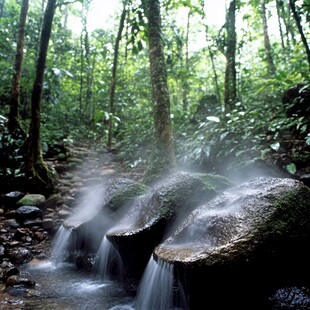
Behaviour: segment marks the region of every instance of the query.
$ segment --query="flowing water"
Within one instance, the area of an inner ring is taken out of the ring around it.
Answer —
[[[103,227],[100,231],[96,260],[94,266],[93,273],[79,271],[74,264],[67,263],[68,247],[79,250],[79,246],[74,245],[76,241],[71,232],[90,214],[85,211],[70,219],[74,225],[61,226],[54,239],[52,255],[49,261],[34,260],[21,268],[22,276],[36,282],[36,286],[32,289],[18,289],[10,293],[16,297],[16,301],[21,300],[17,308],[5,308],[3,309],[46,310],[158,310],[183,310],[188,309],[184,292],[180,284],[174,276],[174,269],[172,264],[166,262],[158,256],[156,262],[152,255],[149,261],[142,278],[136,296],[130,295],[129,290],[121,283],[123,267],[120,255],[112,244],[104,235],[112,225],[117,225],[109,213],[105,214]],[[206,208],[202,207],[193,212],[194,216],[175,236],[170,242],[181,240],[180,245],[176,241],[176,246],[187,244],[191,244],[192,239],[198,240],[199,245],[203,244],[204,248],[221,245],[221,240],[211,232],[218,231],[220,227],[225,227],[223,241],[229,242],[244,229],[243,225],[242,210],[240,206],[241,201],[247,197],[248,191],[243,196],[233,197],[224,197],[220,202],[218,208]],[[95,205],[100,205],[99,198]],[[169,244],[170,237],[165,243]],[[236,221],[238,225],[232,226]],[[88,231],[82,230],[83,234]],[[200,236],[205,236],[201,240]],[[82,235],[82,239],[86,236]]]
[[[123,277],[123,263],[118,251],[114,247],[108,239],[104,236],[99,248],[94,266],[94,271],[95,275],[101,279],[106,280],[112,277],[122,281]]]
[[[66,263],[60,263],[56,265],[50,261],[36,261],[23,268],[22,273],[36,282],[36,286],[33,290],[29,289],[23,302],[21,309],[32,310],[55,310],[90,310],[133,310],[133,297],[128,295],[123,287],[119,283],[105,280],[92,279],[89,274],[77,271],[74,265]]]
[[[52,259],[52,261],[56,263],[64,261],[66,257],[67,253],[67,248],[69,245],[70,238],[72,233],[72,230],[67,228],[62,225],[58,230],[55,236],[53,244]]]
[[[143,276],[138,292],[135,304],[136,310],[178,310],[185,309],[185,298],[179,298],[182,297],[180,287],[177,288],[178,292],[179,300],[176,300],[174,295],[175,289],[175,283],[173,273],[173,265],[168,263],[161,260],[157,262],[151,257],[149,261]],[[177,308],[174,305],[179,304]]]

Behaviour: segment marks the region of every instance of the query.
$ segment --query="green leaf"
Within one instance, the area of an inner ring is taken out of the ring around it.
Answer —
[[[207,116],[206,119],[210,121],[217,122],[217,123],[221,121],[220,120],[218,117],[214,116]]]
[[[292,163],[288,165],[287,164],[286,168],[289,173],[294,174],[296,173],[297,169],[295,164],[293,163]]]
[[[270,145],[270,146],[273,150],[278,151],[280,147],[280,143],[278,142],[276,142]]]

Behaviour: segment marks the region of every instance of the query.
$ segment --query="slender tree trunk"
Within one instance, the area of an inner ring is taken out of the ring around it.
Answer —
[[[87,27],[89,7],[89,2],[88,4],[86,0],[85,9],[85,17],[83,23],[84,43],[84,47],[86,66],[86,89],[85,108],[86,114],[90,119],[91,115],[90,111],[91,107],[90,106],[92,94],[91,85],[91,73],[92,69],[91,67],[90,50],[89,33]]]
[[[309,46],[302,27],[301,23],[301,19],[299,14],[297,11],[295,3],[295,0],[290,0],[289,2],[298,30],[306,52],[307,56],[308,63],[309,65],[309,70],[310,68],[310,51]]]
[[[9,122],[8,127],[10,132],[14,132],[18,126],[18,116],[20,97],[20,82],[21,74],[23,59],[23,55],[25,32],[25,27],[28,10],[29,4],[29,0],[23,0],[21,6],[20,16],[19,23],[19,27],[17,43],[17,47],[15,59],[14,72],[12,82],[11,100],[9,118]]]
[[[84,56],[83,39],[83,35],[81,32],[80,39],[80,75],[79,94],[79,108],[81,114],[83,111],[83,102],[84,84]]]
[[[124,27],[125,20],[127,12],[126,6],[128,1],[124,1],[123,6],[123,10],[121,15],[119,27],[115,43],[114,52],[113,66],[112,71],[112,77],[109,96],[109,114],[108,133],[108,137],[107,146],[110,150],[112,146],[113,132],[113,128],[114,106],[114,98],[115,94],[116,80],[119,50],[119,47],[122,36],[122,34]]]
[[[187,111],[188,105],[188,99],[187,97],[189,89],[188,77],[189,67],[189,39],[190,27],[190,23],[191,11],[189,10],[187,17],[186,33],[185,40],[185,71],[186,73],[184,79],[183,77],[182,86],[182,92],[183,110],[186,111]]]
[[[288,38],[290,37],[292,41],[293,45],[296,45],[295,32],[295,30],[292,24],[291,11],[290,2],[286,3],[286,22]]]
[[[292,26],[291,21],[290,11],[291,11],[289,3],[285,4],[283,1],[279,1],[279,6],[280,14],[284,24],[285,28],[285,32],[287,48],[289,48],[291,44],[291,40],[294,46],[296,43],[295,37],[294,30]]]
[[[266,54],[266,58],[268,67],[268,71],[270,75],[274,75],[276,71],[276,70],[273,59],[272,52],[268,30],[268,27],[266,15],[266,7],[265,0],[261,0],[261,13],[263,26],[264,40],[265,50]]]
[[[281,0],[275,0],[276,2],[277,17],[278,21],[279,30],[281,42],[282,49],[285,50],[284,37],[282,26],[281,19],[281,14],[280,5],[279,1]]]
[[[48,47],[52,26],[52,22],[54,17],[56,6],[56,0],[48,0],[43,20],[43,24],[41,33],[39,53],[36,66],[36,74],[32,94],[31,118],[31,122],[29,131],[28,144],[27,167],[27,171],[30,176],[30,179],[34,182],[35,186],[39,186],[44,187],[44,190],[48,192],[51,190],[51,177],[47,165],[43,160],[40,143],[40,119],[41,101],[43,86],[44,76]]]
[[[228,10],[226,18],[227,36],[227,44],[225,56],[226,56],[226,60],[225,83],[225,94],[224,100],[225,108],[225,112],[230,112],[237,100],[236,77],[236,43],[237,45],[236,32],[235,18],[236,12],[236,0],[231,0]]]
[[[209,30],[207,24],[205,27],[206,37],[207,47],[209,55],[211,61],[212,69],[214,77],[214,81],[216,90],[216,95],[219,103],[222,105],[221,93],[220,92],[218,81],[218,75],[216,69],[214,58],[214,55],[211,48],[210,41]],[[202,11],[204,12],[204,1],[202,0],[200,4],[201,4]],[[205,19],[205,15],[203,12],[203,19]]]
[[[5,2],[5,1],[6,0],[0,0],[0,19],[3,15]]]
[[[176,162],[174,150],[174,144],[172,132],[172,127],[170,115],[170,102],[167,79],[167,72],[164,54],[161,26],[160,5],[159,0],[147,0],[147,7],[148,28],[149,50],[149,56],[154,106],[153,106],[155,130],[155,149],[153,153],[154,158],[152,167],[155,174],[159,175],[167,172],[176,166]]]

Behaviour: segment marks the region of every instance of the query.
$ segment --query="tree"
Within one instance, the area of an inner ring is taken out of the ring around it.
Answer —
[[[289,2],[298,30],[305,49],[306,51],[309,68],[310,70],[310,49],[301,24],[301,18],[298,12],[296,7],[295,0],[290,0]]]
[[[227,43],[225,57],[226,55],[226,60],[225,83],[225,94],[224,98],[225,110],[227,112],[231,110],[237,100],[236,79],[236,48],[237,40],[235,20],[236,10],[236,0],[231,0],[229,6],[228,11],[226,17]]]
[[[261,13],[263,26],[264,40],[265,49],[267,65],[268,65],[268,71],[270,75],[274,75],[276,70],[273,59],[272,52],[269,35],[268,30],[267,20],[266,13],[266,5],[265,0],[261,0]]]
[[[153,162],[151,170],[154,171],[154,175],[159,175],[170,170],[176,166],[176,162],[174,149],[174,145],[171,120],[170,115],[170,101],[167,80],[167,72],[165,60],[162,36],[161,25],[160,5],[159,0],[147,0],[147,7],[148,30],[149,50],[149,58],[151,75],[153,103],[154,122],[155,128],[154,138],[155,147],[153,151]]]
[[[0,19],[3,15],[4,8],[5,2],[5,0],[0,0]]]
[[[18,125],[18,109],[20,98],[20,81],[23,59],[24,42],[25,32],[25,27],[27,15],[29,4],[29,0],[23,0],[22,2],[20,14],[19,27],[17,43],[16,54],[15,59],[14,72],[12,82],[11,98],[9,118],[8,127],[10,132],[14,132]]]
[[[49,194],[52,190],[52,180],[50,172],[47,165],[43,159],[40,142],[40,117],[41,101],[43,86],[44,76],[49,40],[51,32],[53,19],[56,7],[56,0],[48,0],[43,20],[43,24],[40,39],[40,45],[38,57],[36,65],[36,71],[35,80],[33,86],[31,102],[31,121],[29,130],[27,159],[26,162],[26,173],[29,178],[30,184],[39,188],[44,193]]]
[[[123,4],[123,8],[121,16],[120,21],[118,32],[115,42],[114,53],[111,84],[109,96],[109,117],[108,132],[108,136],[107,147],[110,149],[112,145],[113,132],[113,128],[114,106],[114,99],[116,83],[116,76],[118,61],[119,47],[122,36],[123,29],[124,27],[125,19],[127,12],[126,6],[128,1],[124,1]]]

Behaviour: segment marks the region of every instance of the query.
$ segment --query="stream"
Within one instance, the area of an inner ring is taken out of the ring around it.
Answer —
[[[129,296],[123,287],[118,283],[110,281],[104,281],[93,279],[85,272],[78,271],[74,265],[68,263],[64,263],[56,265],[50,261],[39,261],[37,260],[21,268],[21,274],[30,279],[35,281],[36,285],[34,289],[28,289],[21,302],[16,309],[37,310],[41,309],[74,310],[92,309],[93,310],[133,310],[133,297]],[[18,295],[25,293],[17,290],[13,293],[18,300]]]

